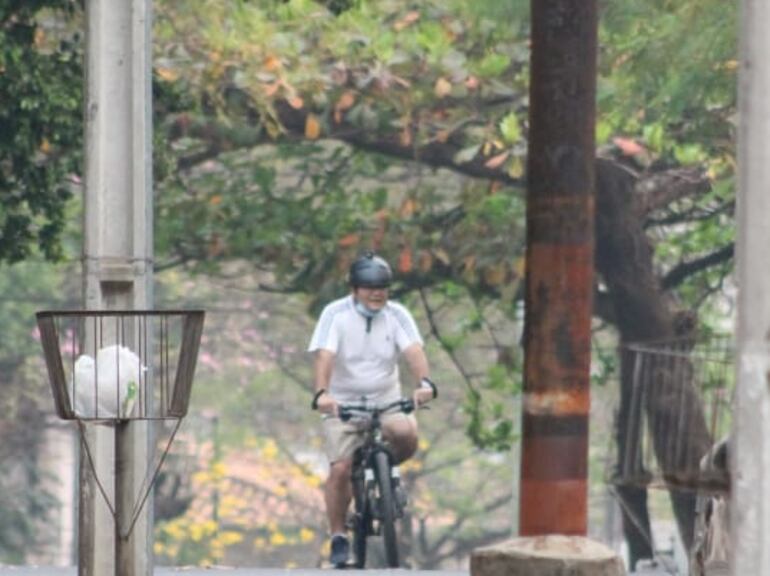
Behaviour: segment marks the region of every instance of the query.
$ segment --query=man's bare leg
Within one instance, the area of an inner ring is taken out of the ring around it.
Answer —
[[[345,533],[345,523],[348,509],[352,496],[352,489],[350,480],[352,464],[352,460],[348,459],[344,459],[331,463],[329,475],[327,479],[325,490],[325,500],[331,535]]]
[[[390,445],[392,454],[395,459],[396,465],[412,457],[416,451],[418,446],[418,431],[416,419],[412,416],[408,416],[403,418],[390,418],[383,422],[383,435]]]

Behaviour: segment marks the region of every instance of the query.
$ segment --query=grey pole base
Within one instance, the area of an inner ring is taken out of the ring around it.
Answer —
[[[478,549],[472,552],[470,570],[472,576],[626,576],[625,568],[620,558],[607,546],[580,536],[548,535],[542,536],[514,538],[493,546]]]

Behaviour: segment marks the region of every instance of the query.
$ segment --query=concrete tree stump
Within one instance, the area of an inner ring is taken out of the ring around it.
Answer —
[[[622,561],[611,549],[604,545],[580,536],[547,535],[541,536],[514,538],[496,545],[475,550],[471,556],[471,576],[625,576],[626,572]]]

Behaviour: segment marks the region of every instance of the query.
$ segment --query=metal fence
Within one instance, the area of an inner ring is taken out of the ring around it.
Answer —
[[[615,484],[668,487],[705,492],[727,492],[729,488],[729,474],[722,453],[732,422],[732,399],[735,382],[733,349],[728,340],[719,338],[703,344],[684,340],[629,345],[621,351],[621,398],[616,431],[616,467],[610,479]]]

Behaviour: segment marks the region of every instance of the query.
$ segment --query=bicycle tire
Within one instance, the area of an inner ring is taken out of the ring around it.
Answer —
[[[354,566],[358,569],[363,569],[366,563],[367,547],[367,512],[363,511],[361,514],[356,514],[353,532],[353,550],[355,559]]]
[[[390,473],[390,466],[387,453],[380,452],[375,455],[375,474],[379,489],[379,498],[378,509],[380,513],[380,520],[384,544],[386,562],[388,567],[396,569],[399,565],[399,559],[398,546],[395,523],[395,504]]]
[[[359,569],[363,569],[366,563],[367,541],[369,530],[368,526],[371,522],[370,510],[366,493],[363,470],[359,469],[357,475],[354,471],[353,478],[354,512],[352,530],[353,528],[353,551],[355,560],[354,566]]]

